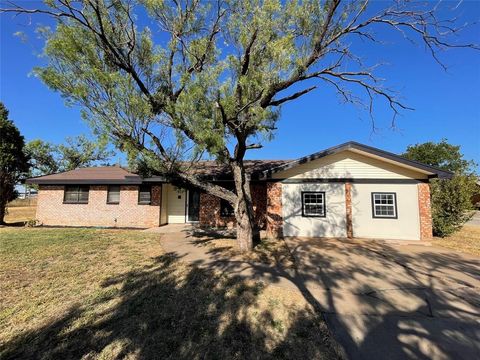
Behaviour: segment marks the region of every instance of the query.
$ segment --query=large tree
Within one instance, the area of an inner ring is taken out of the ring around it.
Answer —
[[[452,179],[432,179],[430,183],[431,191],[432,214],[433,230],[434,234],[441,237],[449,235],[461,226],[470,217],[470,211],[473,208],[471,199],[477,189],[477,176],[475,172],[477,164],[474,161],[465,159],[460,146],[451,144],[444,138],[439,142],[429,142],[418,144],[408,146],[403,156],[409,159],[428,164],[453,173]]]
[[[81,167],[86,167],[98,164],[106,164],[110,158],[114,155],[113,151],[108,149],[108,143],[102,139],[98,139],[95,141],[90,140],[84,135],[80,135],[72,138],[68,137],[64,144],[57,145],[38,139],[30,141],[26,146],[26,152],[31,156],[31,169],[34,176],[72,170]]]
[[[0,189],[0,224],[4,224],[4,219],[6,212],[6,206],[8,202],[14,199],[17,195],[15,189],[15,185],[27,174],[29,166],[28,159],[24,151],[24,137],[22,136],[12,120],[8,119],[9,113],[4,104],[0,102]]]
[[[439,62],[438,52],[449,47],[474,47],[456,42],[459,29],[454,20],[438,18],[435,4],[404,1],[377,2],[372,10],[368,0],[307,0],[303,1],[257,0],[129,0],[88,0],[76,2],[64,0],[48,0],[43,8],[27,9],[19,4],[3,11],[19,13],[44,13],[58,21],[55,30],[42,29],[47,41],[45,51],[48,65],[35,71],[47,85],[84,109],[84,116],[97,131],[108,135],[122,148],[148,159],[157,171],[168,172],[173,179],[198,188],[228,201],[233,205],[237,224],[237,236],[241,250],[249,250],[259,231],[255,228],[249,176],[245,171],[244,159],[248,150],[261,148],[263,141],[272,137],[280,112],[280,106],[301,97],[322,85],[332,87],[345,101],[365,105],[370,112],[376,98],[385,101],[395,115],[407,106],[400,102],[395,93],[385,88],[377,72],[377,64],[369,62],[351,49],[356,37],[380,47],[383,31],[400,31],[408,39],[421,41]],[[230,166],[235,184],[233,191],[195,176],[188,170],[185,159],[195,160],[207,156]]]

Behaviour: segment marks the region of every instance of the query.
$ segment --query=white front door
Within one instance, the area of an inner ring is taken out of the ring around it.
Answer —
[[[186,223],[186,193],[185,189],[177,188],[168,183],[167,188],[167,215],[168,223]]]

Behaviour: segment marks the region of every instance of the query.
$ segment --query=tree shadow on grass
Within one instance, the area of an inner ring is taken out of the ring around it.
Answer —
[[[37,329],[27,332],[0,346],[0,357],[4,359],[44,359],[115,358],[132,357],[142,359],[236,359],[293,358],[333,358],[335,352],[324,332],[325,328],[313,312],[306,309],[296,312],[287,329],[284,323],[278,321],[269,307],[254,307],[265,288],[261,283],[244,281],[238,278],[222,276],[210,270],[183,266],[175,255],[167,254],[156,258],[154,263],[133,271],[106,280],[102,285],[103,289],[95,299],[73,307],[57,319]],[[253,307],[259,313],[251,313]]]

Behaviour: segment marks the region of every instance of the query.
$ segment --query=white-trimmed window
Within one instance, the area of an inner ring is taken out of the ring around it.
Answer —
[[[325,217],[326,212],[325,201],[325,192],[302,192],[302,216],[307,217]]]
[[[107,204],[119,204],[120,200],[120,186],[118,185],[110,185],[112,186],[108,186],[107,197]]]
[[[372,212],[373,218],[391,218],[396,219],[398,216],[397,210],[396,193],[387,193],[373,192],[372,195]]]

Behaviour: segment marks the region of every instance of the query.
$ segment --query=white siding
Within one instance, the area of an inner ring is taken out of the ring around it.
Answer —
[[[298,178],[296,179],[307,178],[344,178],[385,179],[425,179],[427,175],[383,161],[350,151],[343,151],[343,152],[331,155],[305,163],[283,171],[273,174],[273,179]]]
[[[282,186],[282,208],[284,224],[282,228],[285,236],[327,237],[346,237],[346,218],[345,195],[345,188],[343,183],[328,183],[288,184],[284,183]],[[324,191],[326,204],[326,217],[302,217],[302,204],[301,191]]]
[[[168,184],[167,195],[167,213],[168,223],[172,224],[173,223],[185,223],[185,210],[186,192],[184,189],[180,189]]]
[[[353,233],[354,237],[411,240],[420,240],[420,228],[417,184],[352,184],[352,205]],[[372,213],[372,205],[371,192],[396,192],[398,219],[373,218]]]

